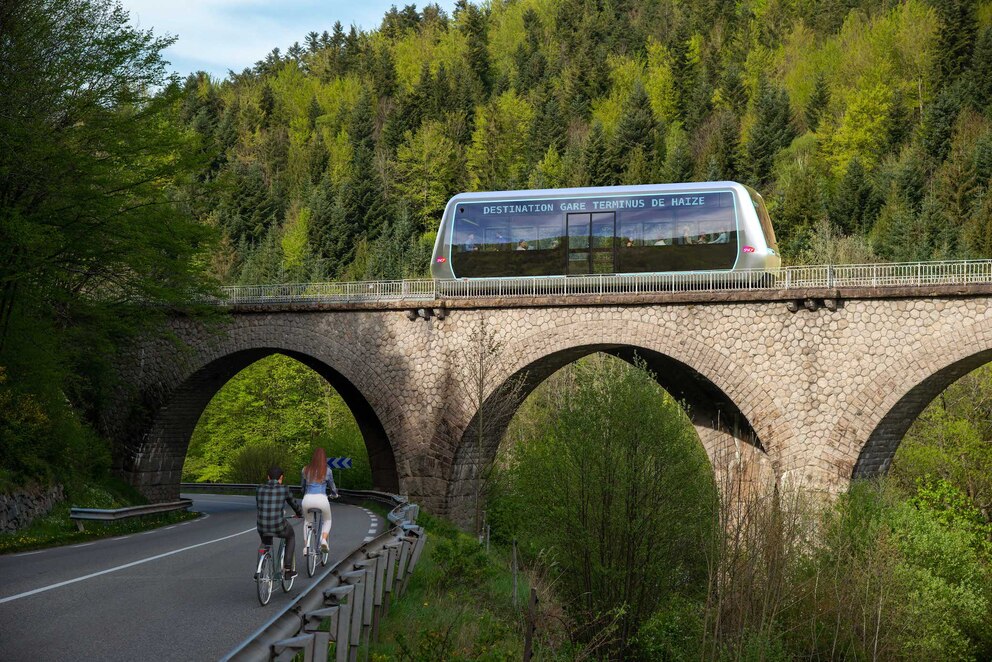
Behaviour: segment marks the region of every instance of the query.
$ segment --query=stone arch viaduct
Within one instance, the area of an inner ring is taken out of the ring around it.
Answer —
[[[376,487],[403,492],[430,510],[465,523],[470,516],[478,465],[497,451],[498,435],[470,435],[481,413],[505,397],[507,384],[515,377],[523,386],[512,393],[519,400],[552,372],[586,354],[601,350],[631,361],[635,353],[649,364],[660,384],[684,402],[717,474],[733,475],[747,465],[750,477],[833,492],[843,490],[852,478],[885,472],[910,423],[941,390],[970,370],[992,360],[992,288],[988,284],[951,288],[858,289],[806,292],[731,292],[436,301],[416,315],[408,303],[234,306],[226,320],[209,324],[187,318],[173,318],[168,335],[144,342],[120,359],[120,386],[100,423],[114,443],[115,468],[152,499],[175,498],[190,434],[209,399],[228,379],[252,362],[272,353],[284,353],[315,369],[339,391],[352,410],[366,439]],[[499,347],[485,363],[482,336],[490,336]],[[797,297],[822,304],[795,310]]]

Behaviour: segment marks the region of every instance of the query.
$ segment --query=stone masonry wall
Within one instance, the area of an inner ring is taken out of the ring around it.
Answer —
[[[699,406],[693,421],[718,473],[746,458],[771,480],[833,492],[843,490],[856,470],[864,476],[884,469],[907,425],[936,393],[973,366],[992,359],[992,294],[962,296],[841,299],[836,309],[790,312],[785,301],[734,301],[608,305],[551,304],[509,308],[459,307],[440,317],[410,319],[405,310],[236,311],[228,325],[210,330],[188,320],[175,320],[172,329],[181,342],[153,342],[142,349],[142,361],[122,361],[122,372],[133,387],[106,416],[107,428],[117,439],[118,468],[149,496],[165,495],[177,483],[190,433],[209,397],[236,371],[267,353],[282,352],[303,360],[339,386],[346,386],[363,430],[380,430],[380,447],[380,475],[393,474],[399,489],[434,513],[465,513],[471,493],[473,452],[462,451],[464,435],[479,408],[478,386],[469,359],[479,352],[473,343],[482,324],[494,334],[500,357],[484,385],[486,397],[515,375],[544,376],[580,356],[595,351],[621,352],[633,348],[660,358],[666,388],[695,393]],[[731,410],[748,433],[746,440],[736,439],[721,417]]]
[[[56,485],[48,488],[35,487],[23,489],[6,494],[0,494],[0,532],[5,533],[13,532],[23,528],[35,519],[50,512],[55,505],[65,499],[62,485]]]

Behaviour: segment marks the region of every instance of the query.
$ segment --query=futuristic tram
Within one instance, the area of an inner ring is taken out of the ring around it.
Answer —
[[[513,278],[609,274],[679,273],[754,270],[777,271],[781,263],[772,226],[761,196],[751,188],[735,182],[704,182],[698,183],[466,193],[456,195],[446,205],[435,244],[431,267],[435,279]]]

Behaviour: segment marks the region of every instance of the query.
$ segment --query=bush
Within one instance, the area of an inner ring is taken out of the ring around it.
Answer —
[[[227,477],[230,482],[239,483],[258,483],[266,481],[269,468],[273,466],[280,466],[287,474],[287,482],[292,483],[293,479],[287,464],[289,457],[288,451],[284,445],[274,442],[257,442],[241,448],[232,455],[227,470]]]
[[[489,558],[484,549],[477,541],[466,535],[462,534],[451,538],[440,538],[434,550],[433,555],[437,570],[436,585],[441,590],[458,586],[467,588],[478,587],[491,575],[493,569]]]
[[[633,642],[633,649],[638,659],[671,662],[680,662],[700,659],[704,632],[704,605],[697,601],[688,599],[679,595],[672,595],[666,604],[641,625]]]

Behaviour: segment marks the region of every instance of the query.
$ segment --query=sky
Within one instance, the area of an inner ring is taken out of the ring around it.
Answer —
[[[163,53],[171,64],[170,69],[182,75],[201,70],[223,79],[230,69],[238,73],[265,57],[276,46],[283,52],[297,40],[302,45],[308,31],[330,31],[335,21],[340,20],[347,30],[352,23],[365,30],[377,29],[385,12],[394,4],[401,8],[411,0],[174,0],[120,0],[123,7],[129,11],[133,25],[142,29],[152,29],[157,36],[168,34],[178,37],[178,41]],[[436,0],[450,16],[456,0]],[[419,9],[426,2],[416,2]]]

